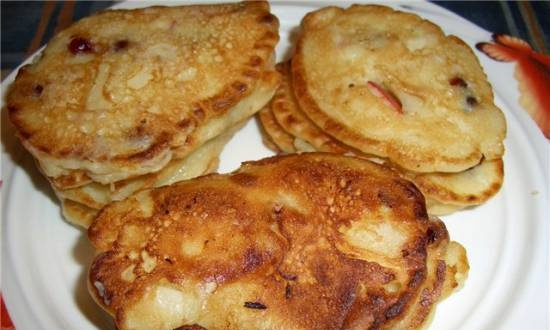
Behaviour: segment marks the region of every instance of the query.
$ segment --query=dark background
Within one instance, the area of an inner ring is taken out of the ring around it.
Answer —
[[[76,20],[95,12],[113,5],[115,1],[1,1],[1,59],[2,79],[6,76],[28,56],[45,44],[57,31],[69,25]],[[550,26],[550,1],[522,1],[518,2],[502,1],[433,1],[438,5],[446,8],[489,31],[497,33],[503,33],[519,37],[527,41],[539,52],[549,54]]]

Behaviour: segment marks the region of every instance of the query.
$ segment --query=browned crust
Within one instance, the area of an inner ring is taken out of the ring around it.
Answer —
[[[290,60],[286,62],[277,64],[276,68],[282,77],[281,82],[271,102],[271,108],[275,119],[284,130],[297,137],[306,141],[320,151],[325,152],[345,153],[348,152],[360,153],[359,151],[343,144],[324,132],[312,122],[308,120],[304,125],[297,116],[298,112],[303,113],[300,109],[294,96],[290,70],[291,65]],[[297,123],[302,125],[305,132],[300,132],[300,130],[294,127]]]
[[[272,318],[300,328],[344,328],[346,324],[358,324],[362,328],[377,329],[401,318],[413,309],[419,313],[414,325],[422,323],[432,306],[440,292],[442,278],[440,265],[436,266],[437,278],[426,282],[433,275],[427,265],[432,245],[449,239],[443,222],[428,219],[422,194],[413,184],[398,177],[390,170],[360,159],[320,153],[308,153],[299,155],[278,156],[244,164],[238,171],[225,175],[215,174],[146,192],[153,202],[152,215],[141,214],[139,196],[109,206],[103,209],[88,231],[89,238],[99,252],[90,269],[89,283],[99,282],[105,288],[102,299],[92,285],[91,291],[101,305],[114,315],[121,330],[129,309],[148,288],[163,279],[176,288],[183,279],[203,282],[210,278],[219,278],[218,289],[241,283],[261,283],[261,294],[237,302],[234,308],[259,308]],[[388,223],[407,226],[407,239],[397,257],[400,270],[383,266],[376,260],[354,257],[340,248],[349,244],[339,233],[340,228],[348,228],[381,207],[386,207],[392,215]],[[224,228],[223,241],[209,241],[208,248],[196,262],[180,254],[180,243],[175,238],[192,230],[208,233]],[[157,260],[157,266],[148,273],[135,267],[136,279],[130,284],[120,279],[119,273],[133,263],[125,256],[132,247],[138,247],[142,239],[147,245],[135,251],[145,251]],[[398,291],[394,293],[385,292],[384,286],[397,278],[404,280]],[[296,199],[298,209],[274,197],[283,194]],[[133,228],[138,241],[131,242],[125,231],[129,225]],[[424,285],[434,286],[429,295],[419,292]],[[420,310],[416,307],[419,295],[426,300]],[[232,258],[224,257],[232,251],[236,253]],[[215,318],[225,318],[224,311]],[[217,251],[217,243],[223,250]]]
[[[277,123],[269,106],[267,106],[258,112],[258,117],[261,123],[263,130],[269,139],[267,141],[266,146],[270,147],[269,143],[272,142],[276,147],[276,149],[270,148],[277,152],[277,149],[287,153],[291,153],[296,152],[293,142],[294,142],[294,137],[283,130],[283,128]]]
[[[202,122],[211,118],[218,117],[251,93],[261,76],[265,66],[269,62],[279,38],[278,32],[279,22],[277,18],[269,12],[269,4],[265,1],[246,1],[235,5],[235,11],[246,7],[257,11],[258,22],[265,27],[266,31],[263,36],[254,43],[253,47],[254,51],[249,57],[241,71],[228,86],[217,94],[196,104],[196,112],[200,112],[204,115],[198,116]],[[90,155],[83,155],[83,147],[77,146],[70,150],[59,149],[54,141],[37,140],[33,138],[34,133],[19,116],[21,104],[18,99],[23,98],[27,100],[34,97],[33,87],[38,82],[24,78],[28,75],[27,68],[32,65],[28,65],[21,68],[7,95],[7,105],[9,112],[9,119],[16,128],[17,134],[25,146],[37,157],[46,155],[50,157],[61,159],[69,157],[91,161],[108,162],[122,166],[134,166],[142,162],[157,157],[167,149],[179,147],[173,144],[173,136],[166,132],[154,137],[154,142],[145,150],[128,154],[122,154],[108,160],[101,158],[97,159]],[[209,5],[195,5],[188,7],[198,9]],[[120,11],[103,11],[94,15],[98,15]],[[192,134],[189,139],[193,139]]]

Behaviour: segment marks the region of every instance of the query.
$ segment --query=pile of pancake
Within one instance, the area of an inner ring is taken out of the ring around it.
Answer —
[[[66,219],[86,228],[101,208],[112,201],[124,199],[140,189],[163,185],[197,176],[216,169],[220,151],[236,130],[267,103],[274,93],[279,80],[274,68],[274,48],[278,41],[278,19],[271,14],[267,2],[244,3],[210,6],[158,7],[135,10],[108,10],[79,21],[53,37],[37,61],[21,69],[7,97],[9,116],[24,146],[33,155],[40,170],[48,179],[61,201]]]
[[[275,68],[274,52],[278,39],[278,22],[265,1],[105,11],[81,20],[54,37],[37,61],[21,69],[7,96],[8,113],[22,144],[31,154],[61,200],[66,219],[84,227],[97,253],[90,267],[87,285],[92,296],[115,320],[117,329],[420,329],[428,323],[437,303],[463,285],[469,267],[464,247],[451,240],[443,222],[432,215],[483,202],[498,190],[502,181],[502,140],[506,132],[502,112],[492,104],[492,91],[476,59],[467,46],[454,37],[445,37],[438,27],[418,17],[377,6],[328,7],[306,15],[293,59]],[[215,170],[221,149],[245,121],[259,111],[268,144],[282,152],[324,151],[280,156],[244,163],[235,173],[202,175]]]
[[[455,36],[446,36],[438,26],[413,14],[397,11],[387,7],[372,5],[355,5],[345,9],[329,7],[310,13],[303,19],[296,47],[290,60],[277,66],[284,79],[269,105],[259,113],[266,144],[274,150],[286,153],[316,151],[350,154],[384,164],[415,183],[426,197],[429,213],[436,215],[447,214],[463,208],[483,203],[499,191],[503,181],[503,140],[506,134],[504,114],[494,105],[492,89],[476,56],[464,42]]]

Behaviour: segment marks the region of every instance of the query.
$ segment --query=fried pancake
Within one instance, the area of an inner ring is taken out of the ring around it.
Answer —
[[[438,26],[413,14],[395,11],[387,7],[371,5],[355,5],[346,9],[327,7],[308,14],[302,21],[302,28],[292,60],[292,78],[295,95],[302,109],[315,124],[337,139],[366,153],[389,159],[400,167],[417,172],[459,172],[479,164],[482,159],[491,160],[500,159],[504,151],[503,142],[506,132],[505,120],[501,110],[494,105],[492,89],[478,60],[470,48],[456,36],[446,36]]]
[[[276,69],[281,75],[281,82],[275,93],[270,105],[271,110],[277,122],[284,130],[292,135],[305,141],[319,151],[327,152],[344,153],[355,151],[351,147],[342,145],[341,143],[318,127],[303,113],[298,104],[294,95],[290,73],[290,61],[276,64]]]
[[[277,123],[268,105],[258,112],[258,117],[263,129],[262,133],[264,136],[264,142],[267,138],[268,143],[266,145],[276,152],[293,153],[297,151],[294,145],[294,137],[283,130],[279,124]],[[270,146],[269,142],[273,143],[274,147]]]
[[[386,168],[364,160],[332,154],[305,153],[298,155],[279,156],[245,164],[237,171],[226,175],[214,174],[160,188],[142,191],[123,201],[113,203],[104,208],[88,230],[89,238],[98,251],[89,272],[89,289],[96,301],[113,316],[119,329],[170,329],[192,325],[209,329],[305,329],[380,328],[398,322],[405,328],[417,328],[427,320],[427,315],[446,288],[452,288],[468,271],[463,249],[453,258],[448,258],[448,234],[442,221],[428,218],[422,195],[412,183],[402,179]],[[453,267],[457,260],[464,261],[463,268]]]
[[[465,171],[458,173],[436,173],[418,174],[410,172],[404,172],[404,176],[415,183],[427,198],[438,204],[453,205],[461,208],[469,206],[482,204],[497,193],[500,189],[504,179],[503,162],[501,158],[493,161],[483,161],[478,165]],[[434,212],[430,208],[431,214],[440,215],[448,213]],[[432,206],[428,203],[428,207]]]
[[[21,69],[7,96],[9,116],[23,144],[40,162],[47,175],[55,178],[67,175],[73,170],[103,184],[157,171],[174,158],[183,158],[203,143],[258,111],[272,96],[278,81],[272,65],[274,49],[278,39],[278,19],[270,14],[268,2],[243,2],[234,4],[158,7],[130,10],[108,10],[83,19],[56,35],[49,43],[38,61]]]
[[[124,199],[138,190],[170,184],[175,182],[189,179],[217,169],[218,158],[225,145],[231,138],[244,124],[241,123],[219,136],[207,142],[195,150],[189,155],[182,159],[173,160],[166,166],[158,172],[152,173],[106,185],[93,182],[77,188],[67,189],[58,189],[54,186],[57,195],[62,199],[68,199],[85,205],[91,208],[99,209],[110,202]]]
[[[376,159],[338,141],[316,126],[301,110],[293,94],[289,63],[276,65],[282,77],[281,83],[276,92],[270,107],[278,123],[287,132],[306,141],[314,150],[344,154],[349,154],[387,164],[392,167],[405,178],[413,181],[426,197],[429,214],[440,215],[448,214],[465,207],[483,203],[498,192],[503,182],[503,166],[502,159],[490,161],[483,160],[480,164],[468,170],[456,173],[416,173],[397,167],[384,159]],[[298,146],[295,150],[302,152],[312,150]],[[272,136],[275,142],[277,140],[276,136]]]
[[[467,207],[468,206],[461,205],[445,204],[429,198],[426,198],[426,204],[430,214],[441,216],[451,214]]]
[[[101,206],[99,208],[91,207],[78,201],[63,198],[57,189],[56,194],[61,202],[61,209],[63,217],[70,223],[84,228],[88,228],[95,217],[96,217],[100,210]],[[200,167],[194,167],[185,170],[185,173],[174,182],[183,180],[183,179],[195,177],[205,174],[214,172],[218,166],[219,160],[216,158],[211,160],[207,168],[201,173],[195,171]]]
[[[63,216],[68,222],[83,228],[88,228],[92,222],[99,212],[99,210],[71,200],[65,199],[60,198],[61,204],[61,211]]]

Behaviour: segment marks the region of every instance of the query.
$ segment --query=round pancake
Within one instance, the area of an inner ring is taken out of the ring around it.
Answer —
[[[393,172],[368,161],[333,154],[305,153],[298,155],[281,156],[245,163],[238,171],[225,175],[214,174],[160,188],[142,191],[121,202],[115,202],[104,208],[88,230],[88,236],[98,252],[90,268],[88,287],[95,300],[113,316],[119,329],[169,329],[194,325],[210,329],[301,329],[378,328],[409,318],[403,324],[412,328],[421,327],[445,287],[450,287],[458,280],[453,269],[443,284],[440,275],[448,270],[445,244],[449,239],[444,225],[440,220],[428,218],[423,197],[413,184],[396,176]]]
[[[294,145],[294,137],[283,130],[282,128],[276,121],[269,106],[267,106],[258,112],[258,117],[260,122],[263,129],[262,134],[267,135],[268,139],[266,140],[269,141],[266,145],[270,147],[269,142],[272,142],[276,148],[270,148],[273,150],[277,152],[281,151],[285,153],[293,153],[297,151]]]
[[[23,144],[41,163],[48,176],[66,175],[68,170],[83,170],[94,182],[107,183],[159,170],[173,158],[182,158],[201,144],[256,112],[271,98],[277,84],[276,74],[272,70],[274,48],[278,40],[278,19],[270,14],[267,2],[245,2],[233,4],[168,7],[153,7],[131,10],[107,10],[81,20],[55,36],[49,43],[38,61],[21,69],[7,96],[9,115]]]
[[[433,173],[421,174],[409,172],[404,172],[404,176],[415,183],[425,196],[442,204],[450,204],[464,207],[474,205],[482,204],[499,191],[503,183],[504,177],[503,162],[501,158],[496,160],[488,161],[484,160],[480,164],[460,173]]]
[[[302,21],[302,29],[292,61],[292,76],[294,91],[301,108],[315,124],[337,139],[366,153],[389,159],[403,168],[417,172],[459,172],[475,166],[483,159],[492,160],[501,158],[504,151],[503,142],[506,132],[504,114],[493,104],[493,92],[484,72],[472,50],[456,36],[446,36],[439,27],[413,14],[395,11],[388,7],[369,5],[355,5],[345,9],[329,7],[308,14]]]
[[[110,202],[124,199],[138,190],[170,184],[174,182],[185,180],[204,174],[209,168],[211,171],[216,170],[219,156],[225,145],[231,138],[245,123],[237,125],[221,135],[209,141],[202,145],[185,158],[181,159],[173,160],[160,171],[133,178],[115,182],[111,184],[106,185],[94,182],[76,188],[68,189],[57,189],[54,184],[53,188],[61,199],[68,199],[85,205],[92,208],[99,209]]]

